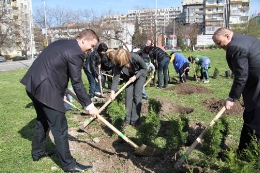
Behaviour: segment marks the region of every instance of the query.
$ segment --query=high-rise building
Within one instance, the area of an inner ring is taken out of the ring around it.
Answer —
[[[186,23],[191,23],[189,24],[196,23],[204,23],[203,18],[204,13],[203,0],[185,0],[182,2],[183,10],[183,22]]]
[[[204,0],[204,7],[205,13],[204,11],[205,17],[204,19],[205,23],[205,27],[204,34],[212,34],[220,27],[228,27],[232,29],[232,24],[237,24],[241,23],[246,22],[249,20],[249,6],[250,0]]]
[[[22,55],[33,54],[30,52],[34,52],[33,33],[32,25],[33,21],[32,16],[32,11],[31,6],[32,0],[3,0],[0,4],[0,8],[5,9],[6,13],[2,13],[2,17],[7,18],[9,22],[8,23],[7,25],[2,23],[1,25],[3,26],[1,30],[1,34],[5,33],[7,37],[6,36],[6,40],[9,40],[7,45],[2,45],[5,46],[1,48],[3,53],[11,55]]]

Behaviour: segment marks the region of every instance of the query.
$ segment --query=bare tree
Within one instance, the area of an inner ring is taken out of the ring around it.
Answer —
[[[186,25],[185,30],[186,30],[187,38],[191,39],[190,40],[190,48],[193,52],[194,51],[194,47],[197,43],[197,36],[199,32],[200,29],[197,23],[191,23],[193,24]]]
[[[34,36],[35,46],[36,52],[39,52],[44,49],[44,35],[42,33],[41,28],[39,28],[36,24],[34,27]]]
[[[12,30],[14,26],[12,11],[11,7],[5,4],[4,1],[1,1],[0,4],[0,47],[6,47],[3,45],[7,45],[11,43],[12,38]]]
[[[74,11],[71,9],[59,6],[52,7],[46,6],[46,20],[47,28],[50,28],[56,26],[60,26],[70,22],[71,21],[75,20],[77,17]],[[34,23],[40,27],[41,28],[45,28],[45,17],[43,11],[42,13],[42,8],[38,7],[34,12]]]
[[[251,16],[249,20],[246,22],[238,24],[234,24],[230,25],[231,29],[237,34],[246,34],[256,38],[260,38],[260,17],[258,16],[253,16],[255,15]]]

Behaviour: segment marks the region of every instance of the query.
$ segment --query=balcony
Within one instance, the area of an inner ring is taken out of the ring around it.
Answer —
[[[213,3],[213,4],[206,3],[206,7],[217,7],[217,3]]]
[[[13,19],[16,19],[14,20],[18,19],[18,14],[17,13],[13,13]]]
[[[18,10],[18,6],[16,5],[12,5],[13,10]]]
[[[231,0],[230,3],[231,4],[237,4],[242,3],[243,0]]]

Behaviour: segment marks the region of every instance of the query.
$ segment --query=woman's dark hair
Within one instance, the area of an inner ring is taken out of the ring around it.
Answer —
[[[105,53],[108,49],[108,47],[105,43],[101,42],[103,43],[100,43],[97,49],[97,52],[100,52],[105,51]]]
[[[193,61],[193,57],[191,56],[189,56],[188,59],[189,62],[192,62]]]
[[[150,50],[151,46],[145,46],[145,49],[144,47],[143,52],[148,54]]]

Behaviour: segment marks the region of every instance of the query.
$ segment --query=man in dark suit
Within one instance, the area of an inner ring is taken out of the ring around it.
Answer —
[[[69,148],[68,137],[68,126],[65,114],[66,110],[63,103],[63,98],[68,85],[69,79],[70,79],[74,90],[82,106],[89,111],[89,114],[94,117],[98,114],[98,110],[93,104],[84,87],[81,76],[81,71],[86,53],[93,50],[99,40],[99,38],[93,30],[88,29],[83,31],[73,40],[60,40],[54,42],[44,49],[37,59],[33,63],[21,81],[26,87],[26,91],[28,95],[33,102],[37,114],[36,125],[32,142],[32,157],[34,161],[38,161],[43,157],[52,155],[54,152],[46,152],[44,145],[48,129],[50,129],[54,137],[56,147],[56,151],[64,171],[73,172],[79,172],[90,168],[90,166],[85,166],[78,163],[76,161],[71,155]]]
[[[226,51],[226,59],[229,66],[234,75],[233,83],[228,97],[225,102],[225,107],[229,110],[234,104],[234,100],[239,99],[242,93],[244,102],[245,108],[243,115],[243,121],[244,119],[243,127],[241,133],[239,146],[238,150],[239,152],[246,148],[249,143],[250,143],[252,134],[255,134],[259,141],[260,138],[260,71],[260,41],[252,37],[246,35],[238,34],[234,34],[231,30],[224,28],[219,28],[213,35],[213,40],[218,46]]]

